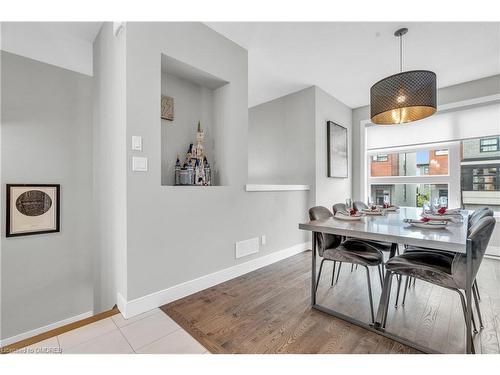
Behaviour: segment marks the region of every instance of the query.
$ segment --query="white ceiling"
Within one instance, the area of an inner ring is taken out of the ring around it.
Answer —
[[[500,23],[431,23],[427,22],[411,23],[355,23],[351,22],[315,23],[287,22],[232,22],[227,23],[206,23],[210,27],[248,50],[249,58],[249,107],[259,104],[313,85],[317,85],[352,108],[369,104],[369,90],[372,84],[382,78],[398,72],[398,40],[392,35],[399,27],[409,27],[409,32],[404,38],[404,70],[427,69],[437,73],[439,88],[500,73]]]
[[[93,75],[92,59],[93,42],[102,26],[102,22],[2,22],[2,38],[1,49],[16,54],[88,75]]]

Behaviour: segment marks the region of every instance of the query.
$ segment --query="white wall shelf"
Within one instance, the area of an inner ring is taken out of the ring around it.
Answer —
[[[307,185],[282,185],[260,184],[246,184],[244,189],[248,192],[252,192],[275,191],[309,191],[311,186]]]

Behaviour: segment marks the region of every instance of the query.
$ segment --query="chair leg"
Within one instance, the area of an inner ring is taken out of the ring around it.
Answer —
[[[353,272],[354,267],[354,263],[351,263],[351,272]]]
[[[476,289],[477,296],[479,301],[481,301],[481,297],[479,291],[478,285],[477,283],[477,279],[474,280],[474,285]]]
[[[338,266],[336,281],[334,282],[338,283],[338,281],[340,274],[342,263],[343,262],[339,262],[339,268]]]
[[[323,264],[325,260],[326,259],[322,259],[321,264],[320,262],[320,267],[317,279],[316,284],[315,290],[317,291],[319,284],[320,279],[323,266]]]
[[[378,265],[377,268],[378,268],[378,272],[380,280],[381,288],[383,288],[383,275],[381,265]]]
[[[388,289],[389,295],[387,303],[384,314],[383,321],[381,322],[382,328],[384,328],[385,329],[387,321],[388,312],[390,303],[390,299],[392,284],[393,273],[391,273],[388,283],[387,287]]]
[[[335,275],[336,261],[334,261],[333,264],[332,277],[331,282],[331,286],[333,286],[334,282]]]
[[[467,316],[466,309],[466,305],[465,298],[460,290],[456,289],[455,291],[459,294],[462,306],[464,317],[466,320],[466,314]],[[471,337],[472,347],[472,353],[475,354],[475,350],[472,338]],[[474,326],[475,326],[474,319],[472,315],[472,321]],[[474,327],[474,331],[476,331],[475,329]]]
[[[479,322],[480,326],[480,329],[483,329],[484,327],[482,316],[479,303],[479,299],[477,291],[477,285],[475,284],[473,284],[472,289],[473,296],[476,308],[478,315]]]
[[[368,266],[365,266],[367,278],[368,289],[370,306],[371,315],[372,323],[376,322],[375,321],[374,311],[371,286],[370,274]]]
[[[409,276],[406,276],[405,284],[404,289],[402,304],[400,305],[404,306],[405,305],[405,301],[407,292],[409,286],[408,286],[410,278]]]
[[[414,288],[416,283],[416,279],[414,276],[413,278],[413,286]]]
[[[400,291],[402,280],[402,275],[399,275],[397,289],[395,305],[396,310],[398,306],[398,304]]]

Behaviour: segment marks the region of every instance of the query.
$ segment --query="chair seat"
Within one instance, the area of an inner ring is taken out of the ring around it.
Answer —
[[[414,277],[449,288],[459,288],[456,281],[452,276],[452,267],[454,256],[453,252],[449,254],[431,251],[428,252],[420,250],[416,251],[414,250],[389,259],[386,264],[386,269],[393,272]]]
[[[415,246],[409,246],[405,249],[404,253],[419,252],[431,252],[444,254],[452,256],[454,256],[455,252],[451,251],[438,249],[430,248]]]
[[[363,241],[352,239],[348,239],[342,243],[342,244],[335,248],[326,249],[323,254],[323,258],[333,261],[337,261],[358,264],[366,266],[375,266],[381,264],[383,260],[383,253],[375,247]]]
[[[390,252],[391,250],[391,243],[379,241],[371,240],[366,240],[364,239],[360,241],[370,244],[378,249],[378,250],[383,251]]]

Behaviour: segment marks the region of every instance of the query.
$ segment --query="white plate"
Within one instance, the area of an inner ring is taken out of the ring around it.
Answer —
[[[337,214],[333,217],[341,220],[352,221],[361,220],[362,216],[363,215],[355,216],[348,216],[341,214]]]
[[[375,211],[364,210],[360,211],[364,214],[369,215],[379,215],[379,216],[383,215],[383,211]]]
[[[445,224],[436,224],[418,223],[410,223],[409,222],[410,226],[412,226],[425,229],[444,229],[448,226]]]
[[[400,208],[397,206],[390,206],[387,208],[385,208],[381,205],[377,205],[378,208],[381,209],[388,211],[396,211]]]
[[[387,208],[384,209],[387,211],[397,211],[399,207],[395,206],[391,206]]]
[[[452,220],[453,218],[457,218],[457,215],[441,215],[425,214],[421,216],[424,217],[426,217],[433,220]]]

